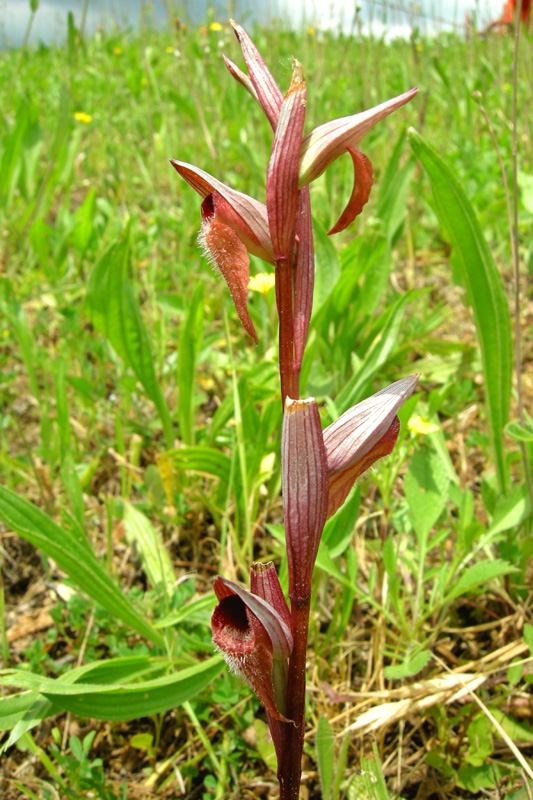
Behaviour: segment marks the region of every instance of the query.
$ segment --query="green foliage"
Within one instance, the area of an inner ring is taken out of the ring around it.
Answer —
[[[495,456],[495,463],[501,492],[505,492],[508,482],[503,439],[504,430],[509,420],[512,365],[512,345],[509,307],[503,282],[474,210],[460,183],[448,165],[422,137],[414,131],[410,131],[410,141],[415,153],[420,159],[429,175],[436,211],[450,238],[461,276],[467,288],[469,300],[473,310],[482,356],[489,421]]]

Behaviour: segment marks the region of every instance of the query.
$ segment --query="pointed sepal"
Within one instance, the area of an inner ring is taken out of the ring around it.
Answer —
[[[283,419],[281,439],[281,459],[282,489],[289,575],[289,595],[292,601],[309,599],[311,590],[311,578],[326,517],[328,492],[328,480],[327,461],[318,408],[315,399],[293,400],[287,397]]]
[[[418,379],[418,374],[399,380],[349,409],[334,422],[324,430],[323,435],[326,452],[329,478],[328,517],[332,515],[344,502],[356,479],[369,469],[375,461],[391,452],[397,440],[399,429],[398,411],[414,390]]]

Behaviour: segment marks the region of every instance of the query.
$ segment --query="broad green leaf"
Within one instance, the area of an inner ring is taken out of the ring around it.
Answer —
[[[163,586],[172,587],[176,580],[169,554],[164,545],[160,532],[156,530],[148,518],[128,502],[124,502],[124,524],[127,542],[134,542],[143,564],[144,569],[150,582],[153,587]]]
[[[522,425],[518,420],[514,420],[507,425],[506,429],[506,433],[512,437],[516,441],[529,442],[533,442],[533,423],[529,419]]]
[[[26,691],[24,692],[0,697],[0,731],[11,730],[23,717],[31,708],[38,697],[38,693],[34,691]]]
[[[0,518],[8,528],[14,531],[55,560],[58,566],[89,596],[110,613],[148,639],[162,645],[164,641],[160,633],[137,612],[128,599],[114,583],[102,567],[90,549],[86,539],[76,539],[31,503],[0,485]]]
[[[450,477],[446,464],[438,452],[431,446],[425,446],[416,451],[410,462],[409,467],[404,483],[405,494],[410,511],[414,529],[420,546],[426,541],[429,533],[443,511],[449,495],[449,487]]]
[[[386,678],[398,680],[414,676],[427,666],[431,658],[431,653],[427,650],[422,650],[415,655],[407,657],[401,664],[388,666],[384,668],[384,674]]]
[[[179,394],[178,405],[178,416],[181,439],[186,445],[194,445],[194,406],[193,402],[195,386],[195,372],[197,355],[201,346],[203,323],[203,304],[204,298],[203,283],[198,283],[189,304],[187,314],[181,326],[179,341],[177,372],[177,382]]]
[[[460,576],[455,584],[444,598],[444,604],[462,595],[467,593],[480,586],[484,586],[489,580],[518,571],[512,566],[503,560],[497,559],[492,561],[487,560],[481,561],[467,568]]]
[[[333,778],[335,762],[334,751],[334,736],[328,718],[323,716],[318,719],[315,744],[317,761],[323,800],[329,800],[331,796],[331,790]]]
[[[503,442],[503,431],[509,419],[512,370],[512,344],[510,315],[504,285],[473,208],[458,180],[445,162],[431,146],[414,130],[410,128],[409,135],[411,146],[426,170],[430,180],[437,216],[446,229],[452,243],[455,257],[465,283],[473,312],[481,350],[487,406],[496,467],[500,489],[506,491],[507,475]]]
[[[525,484],[520,486],[515,486],[507,495],[499,497],[495,507],[493,517],[487,533],[494,534],[502,532],[518,526],[526,519],[530,516],[532,512],[528,488]]]
[[[25,733],[38,725],[45,719],[61,712],[59,708],[36,692],[27,692],[24,694],[28,696],[33,696],[33,702],[29,708],[23,709],[21,700],[21,713],[17,719],[11,712],[10,727],[9,725],[10,733],[0,747],[0,755],[7,751],[7,749],[13,746]],[[9,706],[7,706],[5,711],[9,711]]]
[[[0,684],[30,689],[39,693],[53,702],[58,707],[80,716],[113,721],[134,719],[164,712],[181,704],[190,699],[207,686],[219,673],[223,664],[222,655],[216,655],[194,666],[157,678],[133,684],[119,685],[80,683],[69,683],[60,679],[52,679],[22,670],[7,670],[0,673]]]

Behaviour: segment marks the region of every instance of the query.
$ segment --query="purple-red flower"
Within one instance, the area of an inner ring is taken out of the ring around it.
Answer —
[[[399,420],[397,414],[403,404],[413,392],[418,380],[418,374],[397,381],[357,404],[348,410],[323,431],[329,479],[328,517],[342,506],[356,480],[380,458],[391,453],[397,440],[400,428]]]
[[[220,648],[230,669],[247,683],[264,705],[272,718],[279,721],[287,721],[285,716],[287,677],[287,662],[293,647],[293,638],[291,616],[273,564],[253,564],[251,575],[251,592],[233,582],[221,577],[215,579],[214,590],[219,602],[212,616],[213,641]]]
[[[170,160],[175,169],[203,198],[200,240],[209,261],[219,269],[227,284],[243,326],[257,343],[257,336],[247,308],[247,288],[249,280],[249,252],[282,268],[278,277],[277,301],[282,324],[290,327],[294,351],[292,357],[296,370],[300,369],[311,315],[314,280],[314,261],[308,186],[337,158],[348,151],[354,164],[354,186],[347,206],[329,233],[336,233],[347,227],[362,210],[369,197],[373,179],[371,162],[358,149],[359,140],[379,121],[411,100],[418,90],[413,89],[367,111],[328,122],[303,135],[306,106],[306,86],[301,65],[295,59],[291,82],[285,98],[251,39],[240,26],[232,21],[248,71],[248,76],[225,56],[225,62],[231,74],[261,106],[275,134],[266,180],[266,205],[227,186],[199,168],[181,161]],[[295,285],[291,288],[287,271],[295,265]],[[285,362],[289,354],[284,352],[281,356],[283,375],[289,368]]]

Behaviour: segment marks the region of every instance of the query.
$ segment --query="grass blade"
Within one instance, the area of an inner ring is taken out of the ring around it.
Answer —
[[[500,489],[504,494],[508,483],[503,442],[503,432],[509,418],[512,371],[512,344],[510,315],[503,282],[486,241],[472,205],[451,169],[432,147],[412,128],[409,135],[411,146],[424,167],[429,177],[436,211],[440,221],[446,229],[452,244],[467,290],[475,321],[481,350],[488,415],[496,469]]]

